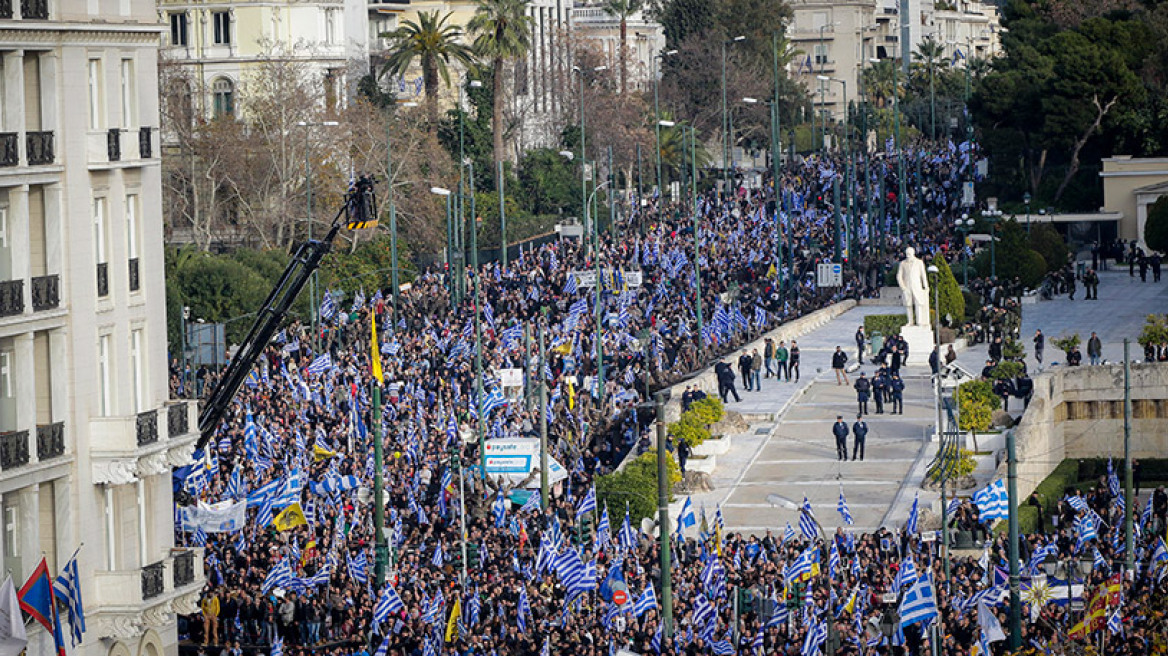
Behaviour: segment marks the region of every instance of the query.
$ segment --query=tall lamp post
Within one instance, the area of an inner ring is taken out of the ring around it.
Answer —
[[[393,321],[395,325],[399,318],[400,286],[398,259],[398,241],[396,213],[393,190],[393,173],[392,142],[390,138],[391,122],[386,120],[386,140],[387,154],[386,165],[387,189],[386,194],[389,218],[390,230],[391,262],[391,275],[393,311]],[[417,107],[419,103],[408,101],[397,106],[402,108]]]
[[[968,213],[963,213],[959,218],[955,220],[955,226],[956,230],[962,233],[962,239],[961,246],[962,252],[963,286],[968,287],[968,261],[967,244],[968,234],[973,228],[976,220],[969,218]]]
[[[775,207],[775,223],[778,236],[777,245],[778,260],[776,266],[779,290],[782,290],[783,227],[780,218],[780,201],[779,180],[780,174],[779,153],[778,106],[777,100],[761,100],[750,97],[742,97],[742,103],[753,104],[761,103],[768,106],[770,115],[770,131],[772,162],[772,167]]]
[[[700,223],[696,200],[696,130],[693,126],[677,125],[674,121],[662,120],[658,122],[659,126],[668,128],[677,127],[682,131],[682,140],[684,145],[688,129],[692,145],[691,151],[692,163],[691,185],[692,201],[691,206],[693,225],[694,253],[695,306],[697,325],[697,343],[700,352],[701,344],[701,336],[703,328],[703,305],[701,287],[700,246]]]
[[[323,121],[319,122],[299,121],[296,125],[304,128],[304,152],[306,196],[306,210],[307,240],[311,242],[313,230],[312,178],[309,144],[310,127],[331,127],[340,125],[337,121]],[[311,322],[313,351],[317,352],[318,336],[318,324],[317,297],[318,273],[314,270],[310,278],[310,315]]]
[[[579,109],[581,148],[580,154],[581,166],[581,179],[582,183],[581,196],[583,204],[582,215],[585,220],[584,229],[585,233],[589,232],[588,215],[588,196],[587,188],[588,166],[586,155],[586,126],[584,106],[584,89],[585,79],[584,72],[579,66],[573,66],[571,70],[578,74],[579,84]],[[590,69],[594,72],[606,71],[608,66],[602,65]],[[590,249],[586,238],[586,249]]]
[[[601,292],[602,286],[600,261],[601,257],[599,239],[599,225],[597,225],[596,234],[596,244],[594,256],[595,268],[595,312],[596,334],[596,353],[597,369],[596,378],[598,405],[603,406],[605,394],[604,385],[604,356],[601,305]],[[587,213],[593,197],[603,188],[609,185],[612,180],[608,180],[596,186],[587,200],[585,206],[585,212]]]
[[[845,158],[850,152],[850,132],[848,128],[847,103],[847,85],[846,80],[822,75],[817,75],[817,79],[823,82],[828,83],[835,82],[841,84],[843,96],[844,118],[844,146]]]
[[[656,175],[656,181],[659,198],[664,199],[665,194],[662,185],[663,180],[662,173],[660,130],[659,88],[660,70],[660,63],[663,58],[667,56],[672,56],[679,52],[675,49],[671,49],[660,53],[653,58],[655,68],[653,77],[654,89],[654,106],[655,128],[656,148],[655,153]]]
[[[1002,211],[993,206],[989,207],[991,208],[981,211],[981,217],[990,225],[991,235],[991,277],[996,279],[996,225],[1001,219]]]
[[[451,190],[440,187],[430,187],[430,193],[444,198],[445,202],[445,217],[447,233],[447,250],[445,260],[448,292],[453,302],[457,304],[456,287],[454,283],[452,260],[453,240],[453,233],[451,223]]]
[[[1023,198],[1026,209],[1027,220],[1026,221],[1027,234],[1030,235],[1031,225],[1031,211],[1030,206],[1032,198],[1030,192],[1025,192]]]
[[[813,522],[820,535],[821,540],[822,562],[828,562],[830,557],[829,552],[830,542],[822,525],[814,515],[806,512],[804,508],[791,500],[777,494],[771,494],[767,496],[767,501],[773,504],[776,503],[788,509],[797,511],[801,518],[806,517]],[[835,656],[838,641],[837,630],[834,618],[830,616],[829,610],[828,627],[828,633],[824,651],[827,656]]]
[[[728,195],[729,189],[729,142],[730,134],[727,95],[727,46],[747,40],[745,36],[739,35],[722,42],[721,55],[722,126],[723,136],[723,159],[722,163],[723,173],[723,184],[722,195]]]

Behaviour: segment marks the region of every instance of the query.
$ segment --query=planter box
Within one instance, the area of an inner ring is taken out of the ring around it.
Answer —
[[[713,456],[725,454],[729,451],[732,441],[729,436],[717,436],[706,440],[701,444],[692,449],[692,456]]]
[[[687,471],[692,471],[703,472],[711,475],[717,464],[717,458],[713,455],[695,455],[687,460]]]

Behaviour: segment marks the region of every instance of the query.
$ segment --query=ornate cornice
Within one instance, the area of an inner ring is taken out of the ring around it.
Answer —
[[[137,24],[96,24],[61,22],[62,23],[42,22],[23,24],[17,20],[0,26],[0,42],[11,48],[77,45],[138,45],[146,47],[159,46],[164,26],[155,23]]]
[[[133,615],[125,614],[102,614],[98,619],[96,628],[98,637],[126,640],[136,639],[143,633],[144,629],[142,619]]]
[[[170,468],[170,463],[169,452],[157,452],[141,458],[138,462],[138,474],[141,476],[150,476],[163,474],[168,472]]]
[[[99,459],[92,463],[94,484],[122,485],[138,481],[136,459]]]

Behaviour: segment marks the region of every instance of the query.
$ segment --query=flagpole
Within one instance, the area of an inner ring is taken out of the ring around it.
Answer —
[[[1008,431],[1006,436],[1008,455],[1008,517],[1009,539],[1008,552],[1009,564],[1010,628],[1008,634],[1008,646],[1011,651],[1016,651],[1022,647],[1021,617],[1021,607],[1018,560],[1019,556],[1019,534],[1017,484],[1017,464],[1015,431]]]
[[[543,322],[538,324],[538,343],[539,357],[537,375],[539,382],[539,404],[540,468],[540,494],[541,510],[547,510],[549,497],[547,418],[547,400],[546,377],[544,373],[545,361]]]
[[[381,426],[381,394],[380,387],[374,379],[371,383],[373,435],[374,440],[374,508],[375,554],[375,576],[376,586],[379,591],[384,586],[388,559],[388,551],[384,529],[384,459]]]
[[[1124,489],[1124,529],[1125,551],[1125,566],[1134,578],[1133,511],[1135,507],[1135,500],[1132,493],[1133,487],[1133,465],[1130,447],[1132,409],[1131,398],[1130,367],[1130,341],[1124,338],[1124,363],[1123,367],[1124,379],[1124,464],[1125,468]]]
[[[660,580],[662,595],[663,626],[662,633],[664,640],[673,636],[673,627],[671,565],[671,555],[669,537],[668,491],[666,452],[666,428],[663,392],[658,392],[656,397],[658,488],[659,524]]]

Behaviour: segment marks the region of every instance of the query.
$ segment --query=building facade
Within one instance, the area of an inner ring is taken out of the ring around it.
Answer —
[[[19,587],[44,557],[53,576],[77,552],[88,630],[74,653],[83,655],[154,656],[177,653],[176,612],[192,612],[202,583],[202,558],[198,550],[175,550],[171,469],[189,461],[196,416],[192,404],[169,402],[167,390],[165,297],[158,142],[157,54],[161,28],[150,0],[0,0],[0,511],[3,525],[0,559]],[[55,653],[51,636],[32,623],[28,655],[45,656]]]
[[[655,59],[665,48],[664,28],[657,22],[647,17],[642,8],[626,19],[626,38],[629,89],[651,90],[653,77],[659,71]],[[596,44],[604,55],[606,63],[614,74],[619,75],[621,41],[620,34],[620,21],[618,17],[607,12],[600,3],[590,3],[573,8],[571,15],[573,37]]]
[[[1147,251],[1144,236],[1149,206],[1161,197],[1168,194],[1168,158],[1135,158],[1128,156],[1117,156],[1103,159],[1103,170],[1099,173],[1103,184],[1104,204],[1100,211],[1107,213],[1117,213],[1119,217],[1117,238],[1127,241],[1135,240]]]
[[[792,64],[791,74],[804,82],[819,115],[835,121],[843,120],[845,109],[843,85],[820,80],[819,75],[845,81],[850,103],[859,98],[861,69],[873,59],[902,59],[906,53],[911,61],[922,41],[932,39],[943,46],[946,63],[960,67],[967,65],[970,60],[991,57],[998,49],[1000,28],[998,12],[994,5],[973,0],[956,0],[952,3],[929,0],[909,0],[903,4],[895,0],[797,0],[791,4],[794,16],[787,33],[794,49],[800,53]],[[907,19],[901,23],[902,11]]]

